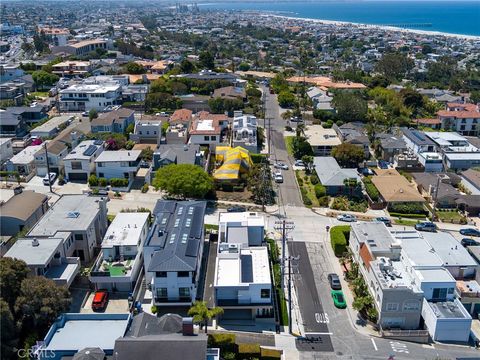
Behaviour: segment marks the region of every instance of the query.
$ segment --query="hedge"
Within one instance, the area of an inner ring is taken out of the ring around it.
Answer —
[[[331,245],[334,251],[336,257],[340,257],[346,252],[349,238],[350,230],[350,225],[340,225],[332,227],[330,231],[330,235]]]
[[[221,333],[216,333],[214,334],[208,334],[208,347],[215,347],[220,348],[221,352],[235,352],[235,338],[236,340],[235,334]]]
[[[267,158],[266,155],[262,154],[250,154],[251,159],[254,164],[256,164],[260,163],[265,162]]]
[[[114,187],[127,187],[129,183],[129,180],[124,178],[113,178],[109,180],[111,186]]]
[[[240,358],[259,358],[259,357],[261,353],[260,345],[258,344],[246,343],[241,343],[237,344],[237,352]]]
[[[428,214],[424,207],[423,204],[417,203],[398,203],[400,204],[396,204],[390,205],[388,210],[394,213],[409,214],[420,214],[424,215]]]
[[[273,349],[265,348],[261,348],[261,358],[262,360],[266,360],[281,359],[282,353],[283,353],[282,350]]]
[[[409,218],[415,218],[422,219],[426,218],[426,215],[424,214],[411,214],[405,213],[389,212],[390,216],[396,217]]]
[[[372,182],[370,178],[364,178],[363,183],[364,181],[365,189],[366,191],[372,201],[376,202],[379,200],[380,194],[378,190],[374,184]]]

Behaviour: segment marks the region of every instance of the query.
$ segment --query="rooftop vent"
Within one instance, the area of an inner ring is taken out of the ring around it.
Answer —
[[[78,218],[80,214],[80,212],[72,211],[74,212],[68,212],[67,214],[67,218]]]
[[[39,246],[39,242],[37,238],[34,238],[32,241],[32,245],[33,247],[37,247]]]

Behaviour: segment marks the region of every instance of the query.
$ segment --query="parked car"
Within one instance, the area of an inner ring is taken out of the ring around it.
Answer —
[[[337,220],[347,222],[356,222],[357,220],[356,216],[348,214],[337,215]]]
[[[334,273],[330,273],[329,275],[328,273],[328,279],[331,289],[336,290],[341,290],[342,286],[338,275]]]
[[[467,238],[463,238],[461,241],[461,245],[465,247],[470,246],[480,246],[480,242],[477,241],[473,239]]]
[[[274,164],[274,168],[279,169],[288,170],[289,168],[287,164],[281,162],[277,162]]]
[[[465,228],[460,230],[460,234],[467,236],[469,236],[480,237],[480,231],[476,229],[472,228]]]
[[[361,174],[365,176],[367,176],[374,175],[374,174],[373,170],[367,167],[363,167],[365,168],[358,168],[357,171]]]
[[[436,232],[437,228],[437,227],[434,223],[430,222],[420,222],[415,225],[415,229],[418,231],[435,232]]]
[[[331,290],[331,294],[335,307],[342,309],[346,308],[347,307],[344,295],[342,291],[340,290]]]
[[[232,206],[227,208],[227,212],[245,212],[246,210],[246,208],[242,206]]]
[[[85,117],[88,117],[89,115],[89,113],[85,111],[84,113],[83,111],[81,115]]]
[[[386,169],[390,168],[388,166],[388,162],[383,160],[379,160],[381,161],[378,161],[378,167],[381,169]]]
[[[279,172],[278,172],[274,174],[274,181],[277,183],[283,183],[284,179],[283,180],[283,175]]]
[[[57,174],[53,172],[49,172],[43,179],[43,184],[47,186],[54,183],[54,182],[56,178]]]
[[[296,116],[295,117],[291,117],[290,120],[292,122],[303,122],[303,119],[300,118]]]
[[[373,220],[375,222],[380,222],[384,223],[387,227],[391,227],[392,225],[391,220],[389,218],[385,217],[378,217]]]
[[[98,290],[97,292],[96,290],[92,303],[92,310],[97,311],[101,311],[105,309],[108,302],[108,292],[105,290]]]
[[[294,164],[296,166],[301,167],[305,167],[305,165],[303,161],[301,160],[296,160]]]

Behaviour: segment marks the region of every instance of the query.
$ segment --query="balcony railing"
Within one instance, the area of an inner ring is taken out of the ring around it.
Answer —
[[[192,302],[192,298],[190,297],[180,297],[176,299],[172,299],[167,297],[154,297],[155,303],[190,303]]]

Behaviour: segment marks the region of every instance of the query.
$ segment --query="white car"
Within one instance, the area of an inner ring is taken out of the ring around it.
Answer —
[[[45,177],[43,179],[43,184],[47,186],[54,183],[54,182],[56,178],[57,174],[53,172],[48,173],[50,174],[45,175]]]
[[[283,175],[279,172],[278,172],[274,174],[274,181],[277,183],[283,183],[284,179],[283,180]]]
[[[357,218],[353,215],[346,214],[342,214],[337,216],[337,220],[347,222],[356,222],[357,220]]]
[[[301,160],[296,160],[295,162],[295,166],[301,167],[305,167],[305,165],[303,161]]]
[[[281,162],[277,162],[274,164],[274,168],[279,169],[288,170],[289,168],[287,164]]]

